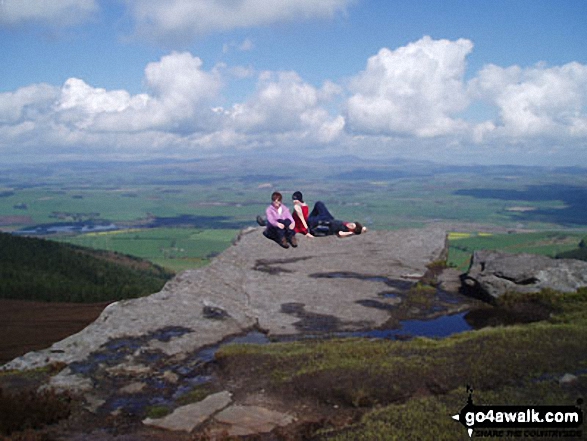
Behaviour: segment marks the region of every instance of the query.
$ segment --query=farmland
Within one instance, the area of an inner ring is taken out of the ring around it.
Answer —
[[[185,269],[200,267],[208,263],[210,259],[230,245],[238,230],[228,229],[161,228],[154,229],[136,229],[127,231],[123,230],[108,232],[91,233],[64,237],[60,239],[66,242],[92,248],[118,252],[139,257],[178,272]]]
[[[451,167],[425,162],[392,161],[387,164],[349,157],[329,158],[302,164],[270,162],[265,158],[242,156],[238,158],[218,158],[185,162],[166,161],[142,163],[71,163],[0,167],[0,230],[44,236],[56,240],[129,254],[145,258],[175,271],[205,265],[213,256],[227,247],[241,228],[256,225],[255,217],[265,211],[272,190],[282,191],[287,205],[292,191],[302,190],[310,206],[317,200],[323,200],[336,217],[345,220],[358,220],[371,229],[395,229],[439,223],[454,231],[537,232],[562,231],[581,235],[587,228],[587,173],[582,169],[552,169],[533,167]],[[496,236],[485,240],[496,241]]]

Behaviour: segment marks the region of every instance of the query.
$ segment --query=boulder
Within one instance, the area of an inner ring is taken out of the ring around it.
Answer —
[[[469,270],[462,278],[465,291],[475,296],[492,302],[507,292],[524,293],[536,293],[546,289],[550,289],[561,292],[574,292],[579,288],[587,286],[587,262],[570,259],[554,259],[544,256],[528,254],[514,254],[485,250],[474,252]]]

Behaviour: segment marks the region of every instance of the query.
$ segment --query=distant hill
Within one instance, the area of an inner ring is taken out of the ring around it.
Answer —
[[[173,273],[149,262],[133,257],[116,253],[96,250],[34,238],[14,236],[6,233],[0,233],[0,298],[57,302],[100,302],[139,297],[160,291],[166,281],[172,277]]]

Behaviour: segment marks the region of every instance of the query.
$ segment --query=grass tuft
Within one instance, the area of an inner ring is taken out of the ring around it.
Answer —
[[[66,394],[60,394],[50,390],[40,392],[30,391],[15,393],[9,393],[0,389],[0,434],[8,436],[15,432],[39,429],[46,425],[54,424],[60,420],[68,417],[70,413],[70,397]]]

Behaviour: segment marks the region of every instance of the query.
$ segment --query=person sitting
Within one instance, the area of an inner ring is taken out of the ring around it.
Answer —
[[[297,241],[295,237],[295,222],[288,208],[282,204],[282,195],[278,192],[274,192],[271,197],[272,202],[266,210],[266,229],[263,233],[266,237],[276,242],[284,248],[289,248],[289,244],[297,248]]]
[[[307,222],[309,226],[309,230],[313,236],[337,235],[339,237],[344,237],[361,234],[367,231],[367,228],[358,222],[348,222],[337,220],[329,211],[323,202],[317,201],[312,211],[307,218]]]
[[[295,191],[292,196],[292,200],[294,205],[294,209],[292,215],[295,222],[295,232],[297,233],[306,235],[308,237],[313,237],[309,230],[307,222],[308,217],[309,213],[309,209],[308,205],[304,202],[302,193],[299,191]]]

